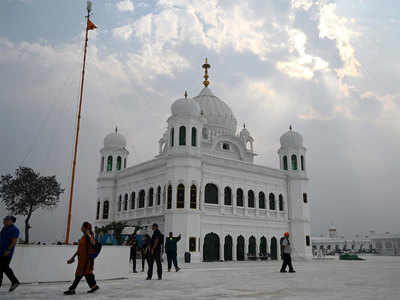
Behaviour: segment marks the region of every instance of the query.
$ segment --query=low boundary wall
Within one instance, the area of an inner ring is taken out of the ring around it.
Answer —
[[[77,263],[77,258],[74,264],[67,265],[66,261],[77,251],[77,246],[67,245],[58,246],[54,245],[17,245],[15,251],[12,261],[11,267],[19,280],[23,283],[56,282],[69,281],[73,280]],[[103,246],[101,252],[95,261],[94,273],[97,279],[109,279],[124,278],[128,276],[129,272],[129,247],[123,246]],[[9,284],[8,278],[4,275],[5,283]]]

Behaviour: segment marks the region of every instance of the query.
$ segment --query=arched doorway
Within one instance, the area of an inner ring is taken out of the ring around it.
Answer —
[[[260,257],[262,257],[264,259],[268,258],[267,257],[267,241],[265,237],[263,237],[265,236],[261,237],[260,242]]]
[[[219,251],[220,245],[220,241],[218,235],[214,233],[209,233],[205,236],[204,240],[203,249],[203,259],[205,262],[214,261],[219,261],[220,259],[220,255]]]
[[[239,236],[237,239],[237,258],[238,261],[243,261],[245,257],[245,251],[244,247],[245,241],[243,236]]]
[[[229,235],[225,237],[224,246],[224,261],[232,261],[232,250],[233,240],[231,236]]]
[[[255,257],[256,255],[256,238],[253,236],[252,235],[249,239],[248,251],[248,255],[251,256]]]
[[[277,240],[274,236],[273,238],[272,236],[270,249],[271,259],[273,260],[277,260],[278,256],[277,258]]]

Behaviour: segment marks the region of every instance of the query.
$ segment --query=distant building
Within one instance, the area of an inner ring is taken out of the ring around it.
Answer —
[[[371,236],[371,242],[374,249],[376,249],[376,253],[379,255],[394,256],[400,256],[400,234],[392,234],[388,232],[384,234],[376,235],[376,234]]]
[[[392,234],[388,232],[384,234],[378,234],[371,230],[368,234],[363,237],[356,234],[354,239],[346,239],[343,237],[338,237],[335,226],[331,226],[328,231],[328,237],[312,237],[311,240],[313,251],[319,250],[323,250],[324,253],[347,251],[352,251],[362,253],[373,253],[378,255],[391,256],[400,256],[400,234]]]
[[[356,252],[374,252],[374,248],[370,238],[367,235],[363,237],[356,235],[354,239],[345,239],[343,236],[341,237],[338,236],[336,228],[332,225],[328,230],[328,237],[311,237],[312,246],[313,250],[324,250],[325,253],[330,253],[346,251],[348,250]]]

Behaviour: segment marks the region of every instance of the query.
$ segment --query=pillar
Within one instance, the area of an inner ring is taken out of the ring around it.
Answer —
[[[237,261],[237,237],[236,237],[232,235],[232,259],[233,261]]]

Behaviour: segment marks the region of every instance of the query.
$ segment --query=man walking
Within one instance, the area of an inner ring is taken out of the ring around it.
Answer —
[[[177,263],[177,243],[181,238],[181,234],[177,237],[173,237],[173,233],[171,231],[165,243],[165,251],[167,255],[168,267],[168,272],[170,272],[173,263],[176,271],[177,273],[180,269]]]
[[[286,271],[287,265],[289,268],[289,272],[291,273],[295,273],[295,272],[292,265],[291,252],[292,252],[291,245],[289,239],[289,232],[285,232],[283,239],[281,241],[281,248],[283,252],[283,263],[280,272],[283,273],[288,272]]]
[[[11,287],[9,288],[9,292],[13,291],[19,286],[19,282],[9,265],[10,265],[19,234],[19,229],[13,224],[16,222],[16,218],[13,216],[6,216],[3,221],[4,226],[0,233],[0,288],[2,284],[3,274],[4,272],[11,282]]]
[[[158,228],[158,224],[154,223],[152,226],[153,234],[151,238],[150,245],[149,261],[148,262],[149,266],[148,267],[148,273],[147,280],[151,280],[152,278],[154,261],[156,262],[158,279],[161,280],[162,278],[162,270],[161,255],[162,235]]]

